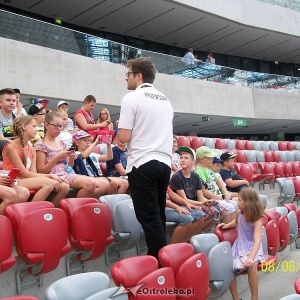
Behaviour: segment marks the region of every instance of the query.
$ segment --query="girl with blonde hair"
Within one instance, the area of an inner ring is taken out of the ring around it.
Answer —
[[[22,186],[30,190],[37,190],[31,201],[40,201],[45,200],[54,191],[54,195],[50,201],[56,206],[58,206],[59,201],[65,197],[69,191],[69,185],[64,180],[53,174],[41,174],[37,173],[36,164],[36,152],[31,143],[30,140],[34,138],[37,130],[35,119],[31,116],[22,116],[15,119],[13,124],[13,128],[16,135],[16,139],[6,145],[3,150],[3,168],[9,171],[17,167],[20,171],[20,175],[17,181],[18,185]]]

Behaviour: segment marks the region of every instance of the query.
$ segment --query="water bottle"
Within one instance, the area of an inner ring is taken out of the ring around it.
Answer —
[[[65,169],[66,173],[71,174],[75,173],[74,172],[73,168],[65,161],[64,163],[65,165]]]

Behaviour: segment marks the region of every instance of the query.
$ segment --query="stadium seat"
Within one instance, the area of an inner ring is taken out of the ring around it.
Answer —
[[[288,210],[288,212],[295,211],[295,213],[297,209],[295,204],[291,203],[286,203],[285,205],[284,203],[284,208],[285,206]]]
[[[286,162],[284,165],[284,171],[285,177],[293,177],[294,175],[293,171],[292,164],[291,162]]]
[[[253,179],[252,181],[252,170],[249,164],[241,164],[240,167],[239,171],[239,175],[244,179],[246,180],[250,183],[252,183]]]
[[[275,182],[276,182],[279,184],[280,194],[281,199],[279,200],[279,204],[287,203],[292,202],[295,198],[296,195],[295,186],[298,186],[298,181],[298,180],[295,180],[295,182],[293,180],[286,178],[277,178]],[[297,181],[297,183],[295,183],[296,181]]]
[[[300,150],[300,142],[294,142],[295,150]]]
[[[227,140],[226,141],[226,148],[229,149],[233,150],[236,149],[236,140],[229,139]]]
[[[294,152],[295,161],[300,161],[300,151],[299,150],[297,151]]]
[[[273,151],[269,150],[264,152],[265,162],[273,162]]]
[[[268,222],[265,227],[267,236],[268,250],[268,254],[272,256],[276,256],[277,255],[280,244],[280,238],[278,225],[277,221],[272,219],[273,220],[268,221]]]
[[[269,220],[267,216],[265,215],[264,214],[261,218],[262,222],[262,226],[264,226],[265,227]]]
[[[259,175],[259,166],[257,162],[248,162],[248,164],[250,167],[252,171],[252,180],[253,184],[258,183],[259,183],[259,187],[263,186],[265,183],[269,183],[270,181],[270,179],[275,179],[274,174],[270,173],[268,174],[264,174],[260,173]]]
[[[273,162],[280,162],[281,160],[279,153],[279,151],[273,151],[272,155],[273,153]]]
[[[68,243],[68,231],[66,214],[60,209],[54,208],[52,203],[44,201],[39,202],[30,202],[14,204],[7,206],[5,210],[5,214],[11,221],[15,239],[16,249],[19,257],[26,263],[18,268],[16,272],[17,293],[22,293],[21,276],[21,272],[27,270],[30,275],[40,275],[51,271],[57,268],[61,257],[65,255],[70,251],[71,247]]]
[[[265,162],[265,158],[264,151],[260,151],[256,150],[255,153],[256,157],[256,161],[259,162]]]
[[[274,167],[274,172],[275,178],[283,178],[285,177],[284,168],[284,164],[281,162],[273,162],[272,164]]]
[[[110,278],[105,273],[99,272],[88,272],[86,273],[77,274],[65,277],[58,280],[53,283],[46,289],[45,294],[45,300],[65,300],[69,299],[76,300],[82,300],[98,292],[110,287]]]
[[[12,228],[10,220],[6,217],[2,215],[0,215],[0,274],[6,271],[11,268],[14,264],[16,260],[14,259],[16,258],[12,256],[12,234],[13,236]]]
[[[270,150],[269,146],[270,142],[268,141],[259,141],[260,145],[261,145],[261,149],[262,151],[266,151]]]
[[[178,141],[178,147],[182,146],[191,147],[191,142],[189,137],[185,136],[179,136],[177,137]]]
[[[287,158],[286,151],[278,151],[279,157],[281,162],[287,162]]]
[[[195,150],[195,151],[200,147],[204,145],[204,141],[202,137],[192,136],[190,137],[191,143],[191,148]]]
[[[262,150],[260,141],[252,141],[252,143],[253,149],[251,150],[256,150],[261,151]]]
[[[194,293],[190,295],[178,295],[176,299],[178,300],[185,299],[207,299],[210,294],[209,279],[208,262],[207,257],[205,253],[200,253],[194,254],[194,248],[190,244],[186,243],[178,243],[165,246],[160,250],[158,255],[160,264],[164,267],[169,267],[173,270],[175,277],[175,285],[177,289],[186,290],[190,289],[192,286],[194,289]],[[201,277],[201,284],[199,284],[199,280]]]
[[[295,280],[294,284],[295,290],[297,294],[300,294],[300,278],[299,278]]]
[[[278,141],[278,150],[281,151],[286,151],[287,149],[287,142],[285,141]]]
[[[225,140],[220,138],[216,138],[215,141],[215,148],[217,149],[221,149],[219,150],[224,149],[226,148],[226,142]]]
[[[175,284],[175,280],[173,270],[168,267],[159,269],[158,261],[152,256],[146,255],[141,256],[136,256],[123,259],[118,262],[112,266],[111,273],[112,277],[114,281],[117,286],[122,286],[126,289],[143,285],[143,289],[155,289],[164,290],[170,288],[174,288]],[[169,293],[171,294],[159,294],[155,295],[155,299],[176,300],[176,295]],[[137,293],[136,295],[129,293],[129,299],[132,300],[149,299],[149,295]]]
[[[250,162],[256,162],[256,150],[250,150],[252,151],[247,151],[246,156],[247,154],[247,161]]]
[[[291,163],[292,164],[292,168],[293,176],[300,176],[300,162],[296,161]]]
[[[120,287],[110,287],[112,288],[105,289],[90,296],[84,299],[85,300],[128,300],[128,293],[125,292],[121,293],[117,293],[120,291]]]
[[[248,140],[245,140],[245,149],[248,150],[254,150],[253,146],[252,141]]]
[[[236,153],[238,154],[235,159],[236,162],[241,163],[247,163],[247,161],[248,161],[246,152],[242,150],[240,150]]]
[[[274,151],[278,151],[278,143],[273,141],[270,141],[269,146],[270,150]]]
[[[295,160],[295,153],[292,149],[292,151],[286,151],[286,155],[288,163],[289,162],[294,162]]]
[[[300,299],[300,295],[296,294],[292,294],[288,295],[279,299],[280,300],[298,300]]]
[[[236,149],[241,150],[245,150],[245,140],[236,140],[236,146],[235,144],[236,148]]]
[[[66,266],[67,276],[71,275],[72,258],[76,257],[82,263],[84,272],[86,272],[86,261],[95,259],[101,256],[104,252],[106,247],[113,242],[113,237],[111,233],[111,214],[109,208],[106,204],[100,203],[97,199],[91,198],[68,198],[60,201],[59,206],[63,209],[67,216],[68,224],[69,240],[74,250],[66,256]]]
[[[204,140],[204,145],[210,148],[210,149],[214,149],[216,148],[215,146],[215,142],[213,138],[207,138],[207,136]]]
[[[274,167],[271,163],[265,162],[258,162],[258,167],[260,171],[261,174],[271,175],[269,179],[264,181],[264,184],[268,184],[273,185],[275,180]],[[259,171],[258,172],[259,174]]]
[[[113,233],[114,241],[111,246],[116,245],[119,259],[123,257],[121,251],[130,249],[138,246],[140,239],[143,234],[142,228],[136,217],[131,197],[127,194],[119,194],[117,195],[108,195],[100,197],[99,201],[108,205],[111,213],[112,221],[112,229]],[[108,246],[105,251],[105,257],[107,266],[110,264],[110,258],[109,256],[110,252]]]
[[[291,151],[294,150],[295,150],[295,146],[293,142],[289,141],[287,143],[287,150]]]
[[[214,234],[215,233],[218,237],[220,242],[229,241],[232,247],[235,241],[238,236],[238,232],[237,228],[224,229],[220,228],[215,228]],[[267,263],[271,263],[271,262],[275,263],[277,260],[276,256],[274,256],[268,255],[267,250],[267,240],[265,228],[263,226],[262,233],[262,245],[264,244],[266,249],[265,250],[264,254],[265,260],[263,263],[259,263],[257,267],[258,270],[261,270],[264,265],[263,264],[267,262]],[[247,270],[243,272],[242,271],[241,275],[248,274]]]
[[[210,297],[212,299],[216,299],[220,297],[226,293],[232,280],[234,275],[232,267],[233,265],[232,252],[230,243],[228,241],[220,242],[218,238],[215,234],[209,233],[199,234],[194,236],[189,240],[194,249],[196,253],[206,253],[208,258],[209,270],[211,294]]]

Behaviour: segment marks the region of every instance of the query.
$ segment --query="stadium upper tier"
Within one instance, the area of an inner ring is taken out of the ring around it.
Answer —
[[[180,57],[172,56],[139,49],[104,39],[37,20],[0,10],[0,36],[6,38],[54,49],[89,57],[100,60],[124,65],[128,59],[140,56],[147,56],[151,57],[159,73],[165,74],[205,80],[246,87],[261,89],[274,89],[288,91],[292,90],[300,92],[300,79],[296,77],[270,74],[247,71],[202,63],[198,63],[192,66],[186,65],[182,62]]]

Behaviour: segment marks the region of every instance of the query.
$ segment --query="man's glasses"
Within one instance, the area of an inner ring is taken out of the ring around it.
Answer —
[[[128,77],[132,74],[136,74],[136,72],[127,72],[126,75],[126,77]]]
[[[49,123],[47,124],[51,125],[56,129],[57,129],[61,130],[65,128],[65,126],[63,125]]]

